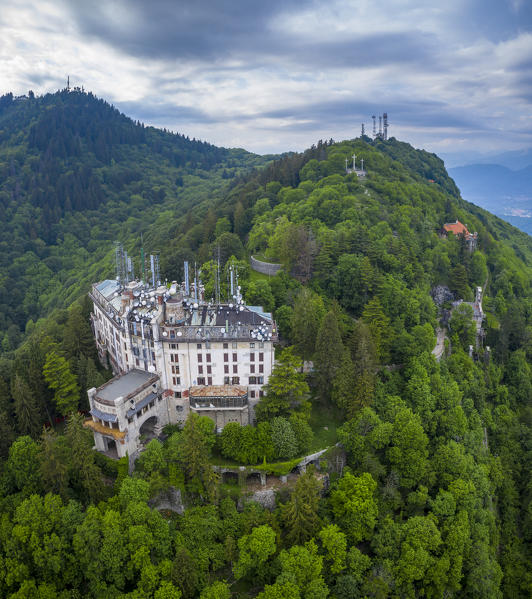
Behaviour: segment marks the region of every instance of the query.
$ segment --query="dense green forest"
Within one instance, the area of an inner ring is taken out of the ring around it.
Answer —
[[[0,102],[3,196],[13,225],[2,240],[13,256],[2,272],[8,328],[0,382],[0,595],[8,597],[183,598],[338,599],[375,598],[526,598],[532,595],[532,382],[532,239],[489,213],[463,201],[439,158],[393,139],[322,142],[302,153],[271,159],[219,149],[137,125],[88,95],[62,93],[14,106],[12,99]],[[138,248],[140,230],[152,250],[159,249],[165,277],[179,277],[182,258],[198,261],[208,287],[214,249],[238,264],[245,298],[274,311],[282,342],[266,395],[257,406],[257,427],[229,426],[217,437],[210,420],[192,415],[181,431],[169,426],[164,441],[151,440],[130,476],[126,462],[114,462],[95,452],[78,410],[86,409],[85,389],[111,376],[98,365],[89,327],[89,302],[79,296],[89,280],[112,273],[112,240],[119,237],[131,252]],[[215,463],[254,464],[273,474],[288,472],[299,456],[316,447],[325,422],[334,424],[339,447],[329,449],[316,472],[312,468],[279,490],[273,511],[246,500],[246,485],[224,483],[212,467]],[[48,234],[34,186],[53,139],[55,159],[62,169],[81,167],[73,156],[94,160],[92,192],[69,204],[49,180],[54,210]],[[21,326],[31,312],[26,295],[11,297],[23,284],[10,267],[29,252],[41,270],[56,263],[54,292],[32,286],[40,323]],[[84,101],[103,113],[116,137],[99,143],[99,126],[84,126]],[[471,252],[462,238],[440,234],[443,223],[458,219],[478,234],[478,246]],[[179,489],[187,507],[183,514],[155,510],[153,501],[169,488]],[[478,345],[470,302],[478,285],[484,289],[484,334]],[[256,276],[247,266],[250,253],[284,265],[275,277]],[[41,217],[33,239],[13,195],[18,188],[22,206]],[[354,153],[366,163],[366,179],[345,172],[345,159]],[[128,164],[139,178],[114,187],[112,175]],[[445,332],[445,351],[440,361],[432,354],[439,326]],[[438,307],[431,294],[436,286],[446,286],[451,294]],[[72,121],[45,117],[56,110]],[[303,360],[314,364],[306,375],[302,370]],[[162,199],[152,192],[159,185],[165,189]],[[450,298],[465,301],[453,309]],[[13,325],[21,336],[12,342]]]
[[[241,150],[229,150],[133,122],[108,104],[89,93],[64,90],[54,94],[16,99],[10,94],[0,97],[0,219],[4,225],[0,250],[0,344],[4,353],[16,349],[38,320],[56,309],[66,308],[86,290],[91,282],[108,274],[113,240],[127,241],[129,250],[139,256],[141,233],[145,233],[146,251],[161,251],[173,236],[176,221],[192,207],[216,195],[235,177],[269,160]]]

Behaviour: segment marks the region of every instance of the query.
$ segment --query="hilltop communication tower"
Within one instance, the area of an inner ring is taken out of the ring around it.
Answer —
[[[376,116],[374,115],[372,116],[373,122],[373,138],[376,138],[377,133],[376,132]]]
[[[388,115],[385,111],[385,113],[383,113],[383,123],[384,131],[383,136],[384,134],[384,140],[387,140],[388,138]]]
[[[361,137],[364,137],[365,135],[365,126],[363,122],[361,125]]]

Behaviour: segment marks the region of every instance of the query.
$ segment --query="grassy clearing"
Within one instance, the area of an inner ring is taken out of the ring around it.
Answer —
[[[263,274],[258,272],[251,269],[250,272],[250,281],[257,281],[261,280],[268,281],[272,278],[270,275]]]
[[[309,423],[315,435],[311,448],[311,452],[316,452],[336,444],[338,440],[337,435],[337,428],[345,422],[342,413],[336,407],[331,405],[327,406],[318,406],[314,404]]]

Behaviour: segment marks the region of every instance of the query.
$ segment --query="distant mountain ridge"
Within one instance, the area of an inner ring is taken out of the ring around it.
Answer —
[[[0,220],[4,226],[0,240],[0,342],[4,351],[16,349],[26,328],[55,308],[64,308],[81,295],[91,281],[108,272],[110,262],[106,257],[115,239],[119,239],[137,253],[143,232],[147,251],[160,251],[165,244],[160,240],[172,239],[172,227],[193,205],[203,214],[202,203],[211,199],[235,177],[267,162],[270,157],[261,157],[243,150],[222,148],[178,134],[149,127],[134,121],[103,100],[90,93],[63,90],[55,93],[18,99],[9,94],[0,97]]]
[[[527,233],[532,234],[532,164],[519,170],[513,170],[500,164],[473,164],[449,169],[449,173],[458,185],[464,198],[482,207],[507,220]]]

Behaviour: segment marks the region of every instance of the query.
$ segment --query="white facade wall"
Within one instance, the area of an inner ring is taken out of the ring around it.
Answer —
[[[171,391],[173,396],[168,399],[167,411],[171,423],[185,422],[189,412],[188,389],[195,385],[213,385],[236,384],[247,387],[250,410],[250,419],[253,420],[253,408],[261,397],[263,386],[267,383],[272,371],[274,362],[274,342],[253,340],[248,341],[227,339],[208,342],[203,340],[195,342],[177,339],[158,340],[158,326],[156,322],[151,325],[137,326],[137,335],[130,334],[126,326],[121,326],[105,312],[106,305],[101,306],[95,300],[92,320],[98,351],[102,361],[107,354],[114,374],[123,374],[134,368],[158,374],[163,391]]]

